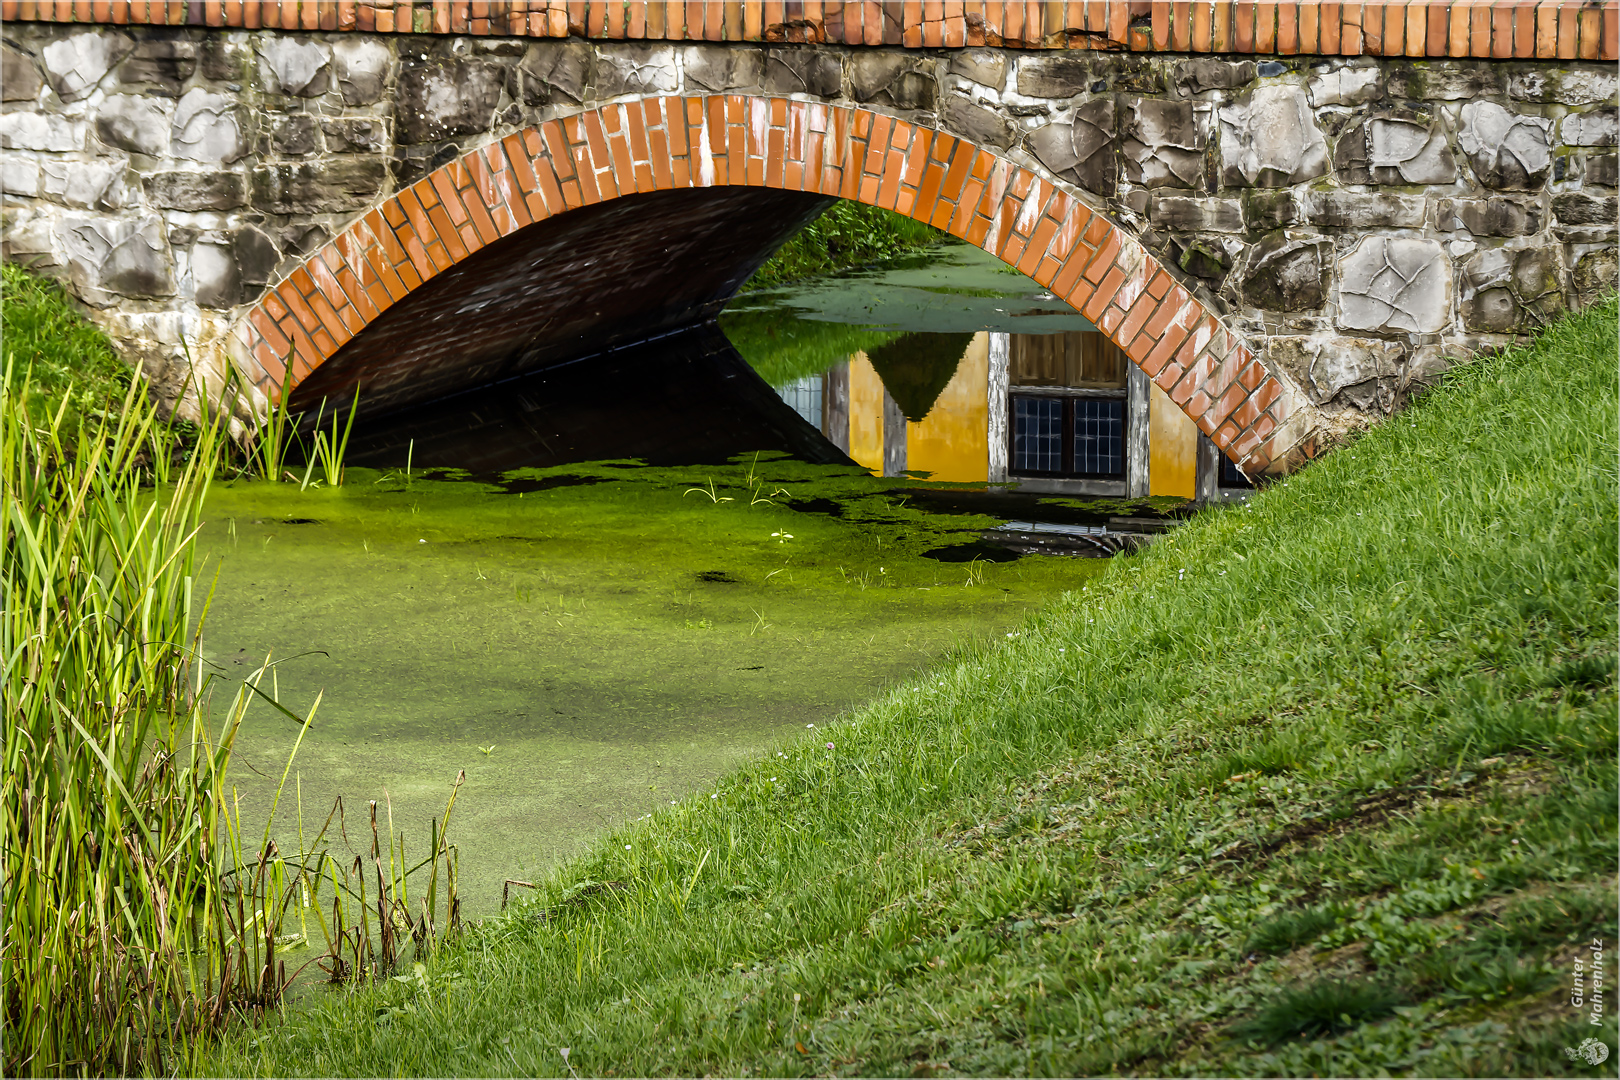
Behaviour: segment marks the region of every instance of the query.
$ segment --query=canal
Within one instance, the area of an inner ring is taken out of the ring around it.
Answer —
[[[348,839],[333,831],[335,854],[369,850],[369,800],[420,855],[458,773],[466,771],[449,832],[459,851],[463,913],[476,918],[496,911],[506,878],[532,880],[606,828],[671,805],[745,758],[768,753],[953,653],[1018,631],[1022,615],[1100,571],[1098,556],[1141,541],[1186,507],[1193,488],[1124,501],[1128,395],[1122,364],[1078,314],[974,247],[952,244],[852,275],[740,296],[713,326],[357,425],[342,487],[246,482],[216,484],[200,546],[218,576],[207,621],[204,658],[231,677],[275,660],[264,684],[295,714],[319,706],[295,759],[273,831],[288,848],[316,830],[341,798]],[[266,707],[250,712],[233,770],[245,821],[261,829],[299,727]]]

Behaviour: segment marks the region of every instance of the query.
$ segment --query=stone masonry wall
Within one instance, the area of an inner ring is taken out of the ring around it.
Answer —
[[[1502,345],[1616,282],[1617,84],[1613,65],[1585,62],[1201,57],[982,49],[894,51],[811,45],[614,43],[411,35],[92,28],[33,23],[5,27],[0,145],[4,255],[60,275],[169,400],[180,394],[188,348],[220,380],[220,341],[243,309],[356,216],[439,165],[519,129],[607,100],[741,90],[860,105],[951,132],[1093,197],[1338,428],[1388,413],[1413,386],[1475,350]]]

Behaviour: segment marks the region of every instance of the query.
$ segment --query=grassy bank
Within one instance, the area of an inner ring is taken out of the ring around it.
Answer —
[[[129,385],[132,373],[120,360],[107,338],[76,311],[58,283],[33,275],[14,263],[0,263],[0,326],[4,354],[12,360],[7,377],[12,394],[16,395],[25,377],[33,388],[29,403],[34,424],[44,423],[48,413],[65,404],[65,433],[72,437],[84,421],[94,422],[119,406]]]
[[[743,292],[777,286],[788,282],[826,275],[895,257],[906,252],[933,246],[948,239],[947,235],[929,225],[879,207],[841,200],[805,227],[776,252],[743,286]]]
[[[1561,1052],[1591,1035],[1615,1045],[1613,1007],[1595,1027],[1569,1005],[1572,965],[1601,936],[1612,987],[1615,927],[1615,305],[1558,324],[1531,347],[1460,369],[1415,408],[1240,508],[1208,513],[1141,556],[1116,560],[1101,583],[1062,598],[996,647],[966,650],[925,677],[601,843],[595,854],[562,868],[533,904],[473,932],[451,953],[409,976],[327,1001],[222,1053],[212,1070],[277,1074],[764,1074],[1107,1073],[1596,1075]]]

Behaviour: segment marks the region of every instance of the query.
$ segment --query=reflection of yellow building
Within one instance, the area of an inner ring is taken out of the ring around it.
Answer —
[[[971,336],[909,335],[913,348],[886,346],[853,356],[818,379],[812,396],[795,405],[856,462],[882,476],[917,475],[940,481],[1006,483],[1029,491],[1123,497],[1154,495],[1213,498],[1224,488],[1246,486],[1185,414],[1104,336],[1095,332],[1031,335],[980,332]],[[955,371],[928,354],[930,337],[949,346]],[[892,388],[919,417],[908,419]]]

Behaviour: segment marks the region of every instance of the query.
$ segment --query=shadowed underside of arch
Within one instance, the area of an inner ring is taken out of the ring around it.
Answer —
[[[1066,300],[1116,342],[1222,449],[1252,475],[1293,465],[1304,426],[1290,423],[1295,397],[1133,238],[1071,193],[1018,165],[956,137],[870,111],[769,96],[655,97],[603,106],[510,135],[440,168],[367,213],[261,298],[234,330],[237,359],[252,382],[274,395],[291,365],[294,404],[348,398],[358,384],[367,407],[386,411],[539,367],[655,336],[714,313],[785,237],[834,197],[878,205],[932,224],[991,252]]]

